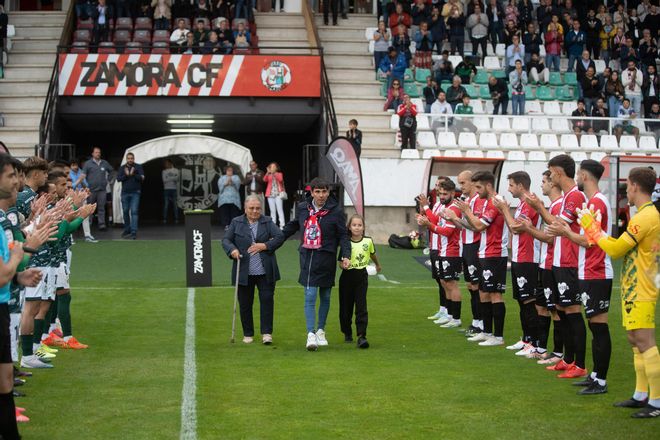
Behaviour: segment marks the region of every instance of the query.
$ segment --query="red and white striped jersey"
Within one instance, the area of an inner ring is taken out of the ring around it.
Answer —
[[[455,226],[452,222],[441,218],[435,231],[438,233],[439,239],[439,257],[460,257],[460,229]],[[456,205],[452,205],[445,208],[445,210],[451,210],[458,216],[462,215],[460,210]]]
[[[481,216],[486,199],[481,199],[476,192],[468,201],[470,208],[473,213],[477,218],[481,217]],[[478,242],[480,239],[481,234],[465,228],[461,232],[461,244],[470,244]]]
[[[539,263],[540,242],[534,238],[531,234],[526,232],[521,234],[513,234],[511,241],[512,262],[521,263]],[[521,217],[525,217],[529,218],[533,225],[538,228],[541,223],[541,219],[538,213],[528,205],[525,201],[521,201],[513,216],[515,220]]]
[[[434,205],[432,209],[426,209],[425,213],[427,217],[433,224],[437,224],[439,221],[439,215],[445,207],[439,200]],[[429,241],[431,250],[439,250],[439,236],[430,229],[429,230]]]
[[[508,243],[508,228],[502,214],[493,204],[490,199],[485,201],[482,214],[479,219],[487,228],[481,232],[479,252],[479,258],[508,257],[507,247]]]
[[[552,265],[554,252],[554,242],[552,243],[543,242],[541,245],[539,267],[542,269],[552,269]],[[555,217],[559,216],[560,211],[563,197],[559,197],[558,199],[551,203],[549,210],[550,214]]]
[[[579,247],[578,256],[578,276],[580,280],[613,279],[613,269],[610,257],[598,246],[594,245],[589,248]],[[611,236],[612,232],[612,226],[609,217],[611,210],[608,200],[602,193],[598,192],[588,201],[587,206],[594,211],[600,210],[602,218],[601,221],[601,229]],[[580,234],[585,235],[582,229]]]
[[[581,229],[580,225],[577,221],[577,210],[582,208],[583,204],[587,202],[586,196],[578,190],[577,185],[564,194],[559,214],[559,218],[567,222],[573,232],[579,234]],[[554,248],[553,263],[553,267],[572,268],[578,268],[578,245],[567,238],[559,236],[555,238]]]

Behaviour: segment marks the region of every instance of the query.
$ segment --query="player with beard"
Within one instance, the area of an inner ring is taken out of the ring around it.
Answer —
[[[465,216],[474,230],[481,233],[479,255],[481,268],[480,287],[480,296],[482,315],[484,323],[484,331],[470,338],[471,341],[479,341],[480,346],[496,346],[504,344],[503,332],[506,311],[503,297],[506,287],[508,229],[502,215],[493,203],[493,199],[498,196],[495,189],[495,177],[491,172],[479,171],[472,176],[472,181],[480,198],[485,199],[482,215],[478,217],[472,212],[468,203],[458,200],[454,201]]]
[[[461,271],[462,262],[460,256],[460,229],[444,216],[446,212],[452,211],[455,217],[461,215],[460,210],[452,204],[456,186],[452,180],[443,180],[438,191],[438,198],[442,206],[437,215],[430,217],[419,215],[417,217],[418,224],[426,227],[439,237],[438,246],[439,268],[441,283],[447,295],[449,321],[440,326],[444,328],[456,328],[461,326],[461,296],[458,281]]]
[[[586,328],[581,312],[581,299],[578,276],[578,246],[566,237],[556,236],[554,243],[553,270],[559,293],[559,300],[556,305],[561,320],[565,322],[564,331],[565,355],[563,360],[551,367],[554,371],[563,371],[558,378],[575,378],[587,376],[585,365],[586,339]],[[568,224],[574,233],[579,233],[580,227],[577,221],[577,212],[587,201],[585,195],[578,189],[575,180],[575,162],[569,155],[564,154],[553,157],[547,164],[551,174],[552,183],[560,186],[564,194],[558,217],[551,215],[545,208],[541,200],[535,195],[527,195],[527,201],[542,217],[547,224],[551,225],[557,222]]]
[[[529,174],[524,171],[517,171],[507,176],[508,182],[508,189],[511,195],[520,201],[512,217],[508,204],[503,200],[494,199],[493,202],[503,215],[508,226],[513,233],[511,249],[512,254],[511,275],[513,283],[513,297],[518,301],[520,310],[520,320],[523,333],[523,338],[515,344],[505,347],[509,350],[516,350],[516,356],[526,356],[535,353],[539,343],[539,322],[535,306],[536,289],[538,284],[538,267],[540,244],[529,232],[515,228],[523,218],[530,220],[535,227],[540,227],[541,220],[537,212],[525,202],[525,197],[529,192],[531,181]]]
[[[578,276],[582,303],[593,337],[592,342],[593,370],[587,378],[574,384],[578,386],[586,386],[578,393],[584,395],[601,394],[607,392],[606,376],[608,371],[612,348],[608,324],[608,313],[612,289],[613,269],[610,257],[594,243],[590,245],[587,238],[582,230],[575,234],[567,224],[555,223],[549,227],[550,233],[557,236],[565,237],[580,246],[578,254]],[[577,175],[578,189],[584,192],[588,198],[587,206],[594,212],[599,211],[601,220],[601,229],[611,235],[612,231],[610,219],[611,208],[607,199],[599,190],[599,181],[604,171],[604,166],[595,160],[583,160]]]
[[[427,318],[437,324],[443,325],[451,321],[448,314],[446,293],[441,282],[440,264],[438,254],[438,235],[429,230],[429,243],[432,278],[437,281],[439,292],[439,308],[438,312],[432,315]],[[418,199],[421,213],[430,219],[437,218],[439,212],[444,206],[437,196],[442,182],[449,179],[445,176],[439,176],[436,181],[434,192],[435,194],[435,202],[431,209],[428,197],[424,194],[419,194]]]
[[[542,365],[554,365],[562,359],[564,346],[563,337],[564,332],[562,327],[566,323],[560,320],[555,307],[559,295],[556,282],[552,270],[552,264],[554,253],[554,236],[550,235],[533,225],[528,218],[520,221],[513,229],[518,229],[529,233],[541,242],[539,267],[540,271],[541,287],[537,292],[535,302],[539,325],[539,344],[536,353],[527,357],[539,358],[538,363]],[[542,194],[550,199],[551,203],[549,211],[552,216],[559,216],[562,200],[562,193],[560,187],[552,183],[549,169],[543,173],[542,184]],[[553,331],[554,349],[552,353],[547,353],[547,346],[551,321],[551,317],[554,324]]]

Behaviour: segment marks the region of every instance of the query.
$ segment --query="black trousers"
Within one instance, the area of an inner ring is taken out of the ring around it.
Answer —
[[[368,321],[367,302],[368,276],[366,269],[351,269],[342,271],[339,281],[339,314],[341,331],[346,335],[352,335],[352,319],[355,310],[355,322],[357,335],[366,337],[366,333]]]
[[[221,226],[229,226],[232,219],[240,214],[238,207],[232,203],[226,203],[219,207],[220,218],[220,222]]]
[[[336,24],[338,19],[339,5],[339,0],[323,0],[323,11],[324,23],[327,24],[329,16],[329,9],[332,8],[332,16],[333,24]]]
[[[416,123],[410,128],[400,125],[401,140],[402,144],[401,149],[416,149],[416,127],[417,129]]]
[[[472,48],[472,55],[475,56],[478,54],[478,48],[480,45],[482,52],[482,59],[486,57],[487,55],[487,36],[485,36],[481,38],[471,38]]]
[[[275,284],[266,282],[266,275],[250,275],[246,286],[239,285],[238,292],[238,298],[240,309],[240,315],[244,336],[254,336],[253,309],[255,286],[258,290],[260,306],[260,328],[261,334],[272,334],[273,330],[274,294]]]

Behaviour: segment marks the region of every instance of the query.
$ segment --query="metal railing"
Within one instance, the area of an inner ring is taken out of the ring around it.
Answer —
[[[75,157],[76,149],[76,144],[55,144],[47,143],[45,144],[36,144],[34,151],[35,156],[41,157],[47,160],[60,159],[70,160]]]

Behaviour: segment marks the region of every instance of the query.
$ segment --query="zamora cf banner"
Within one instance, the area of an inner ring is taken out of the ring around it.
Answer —
[[[289,97],[320,97],[321,83],[320,56],[210,55],[130,54],[61,54],[59,60],[59,96],[204,96]]]

